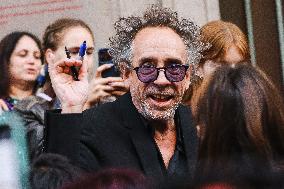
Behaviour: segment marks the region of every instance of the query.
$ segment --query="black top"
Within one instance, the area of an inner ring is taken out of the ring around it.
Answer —
[[[104,104],[98,107],[84,111],[82,114],[60,114],[52,112],[48,112],[45,119],[46,123],[46,152],[59,153],[68,157],[74,162],[87,171],[93,172],[105,167],[123,167],[130,168],[142,171],[146,175],[158,181],[166,177],[161,162],[161,157],[157,153],[157,146],[152,136],[144,125],[139,113],[133,104],[130,93],[127,93],[114,102]],[[176,116],[178,117],[183,147],[177,144],[176,152],[171,161],[171,164],[167,171],[172,177],[178,176],[180,167],[185,167],[184,171],[187,176],[191,177],[194,171],[197,158],[197,152],[198,140],[196,130],[193,124],[190,109],[184,106],[180,106],[176,111]]]
[[[154,133],[155,131],[153,127],[149,125],[149,122],[142,116],[140,116],[143,122],[144,126],[148,129],[149,133],[152,137],[155,144],[157,156],[162,171],[164,176],[168,178],[177,177],[181,177],[181,178],[185,177],[188,172],[187,162],[186,161],[186,157],[182,132],[179,118],[178,111],[175,115],[175,123],[177,134],[177,139],[174,153],[169,162],[168,168],[167,169],[163,160],[162,155],[154,139]]]

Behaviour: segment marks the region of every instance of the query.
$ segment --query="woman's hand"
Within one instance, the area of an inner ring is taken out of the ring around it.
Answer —
[[[5,111],[9,111],[9,109],[7,105],[3,99],[0,99],[0,115]]]
[[[87,109],[101,101],[104,98],[111,96],[120,96],[122,95],[129,90],[129,88],[125,83],[121,77],[112,77],[102,78],[102,72],[106,70],[111,68],[114,64],[104,64],[97,68],[94,79],[90,82],[88,97],[87,101],[83,109]]]

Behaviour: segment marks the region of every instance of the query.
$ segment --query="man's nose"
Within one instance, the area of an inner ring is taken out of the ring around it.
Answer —
[[[154,84],[161,85],[168,85],[172,83],[166,78],[165,74],[165,70],[161,69],[163,70],[159,70],[158,72],[158,76],[156,80],[155,79]]]

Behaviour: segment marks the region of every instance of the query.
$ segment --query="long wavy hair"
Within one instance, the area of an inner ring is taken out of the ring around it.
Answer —
[[[219,67],[212,75],[205,79],[198,90],[194,95],[192,101],[192,108],[194,117],[200,128],[200,133],[201,143],[199,151],[199,161],[200,159],[199,169],[201,172],[213,170],[214,167],[222,168],[226,167],[230,168],[229,164],[237,162],[242,165],[249,159],[254,159],[252,165],[258,161],[255,160],[260,160],[261,167],[266,165],[272,168],[276,165],[279,167],[279,163],[284,156],[284,105],[283,100],[279,92],[268,77],[259,69],[249,65],[241,64],[234,66],[226,65]]]

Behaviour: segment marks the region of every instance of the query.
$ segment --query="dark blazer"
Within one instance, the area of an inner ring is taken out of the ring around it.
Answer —
[[[157,152],[153,138],[143,123],[139,113],[132,102],[131,95],[128,93],[111,103],[104,104],[96,108],[87,110],[80,114],[59,114],[48,112],[46,116],[46,151],[65,155],[78,164],[84,169],[90,171],[95,171],[103,167],[124,167],[136,169],[142,171],[148,176],[156,178],[162,178],[163,174],[159,162]],[[196,130],[194,126],[189,108],[181,105],[177,110],[179,116],[187,161],[187,165],[190,171],[189,176],[193,173],[195,167],[197,156],[197,150],[198,142]]]

